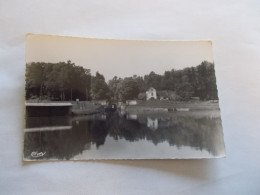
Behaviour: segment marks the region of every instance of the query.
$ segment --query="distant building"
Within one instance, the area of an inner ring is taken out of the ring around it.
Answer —
[[[168,97],[160,96],[160,98],[158,99],[163,100],[169,100],[169,98]]]
[[[178,98],[175,92],[176,91],[170,90],[157,90],[157,98],[161,100],[177,100]]]
[[[137,100],[126,100],[126,105],[137,105]]]
[[[152,87],[150,87],[146,92],[146,100],[157,99],[156,89]]]

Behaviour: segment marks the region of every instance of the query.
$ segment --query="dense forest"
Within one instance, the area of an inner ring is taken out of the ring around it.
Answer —
[[[65,101],[80,99],[81,100],[101,100],[105,99],[111,101],[124,101],[128,99],[143,99],[140,95],[146,91],[149,87],[153,87],[158,91],[174,91],[179,98],[179,100],[188,100],[192,97],[198,97],[202,100],[218,99],[217,92],[214,64],[206,61],[195,67],[190,67],[180,70],[173,70],[165,71],[163,75],[157,74],[153,71],[146,75],[142,76],[135,75],[131,77],[121,78],[116,76],[112,79],[106,82],[104,76],[97,71],[95,75],[91,75],[91,70],[76,65],[70,61],[65,62],[53,63],[35,62],[26,64],[26,99],[52,100]]]

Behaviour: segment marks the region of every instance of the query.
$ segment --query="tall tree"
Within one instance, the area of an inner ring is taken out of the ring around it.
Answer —
[[[111,98],[111,99],[116,101],[119,100],[120,84],[122,81],[122,79],[117,77],[118,76],[114,76],[110,81],[109,79],[108,85],[111,92],[112,97]]]
[[[144,78],[144,80],[146,84],[147,88],[152,87],[157,88],[155,89],[160,89],[160,85],[162,77],[163,76],[159,75],[152,71],[149,75],[145,75]]]
[[[45,78],[44,69],[44,63],[31,63],[26,65],[26,90],[31,89],[29,88],[34,88],[38,91],[38,95],[41,101],[42,98],[44,85]],[[30,95],[28,94],[27,94],[28,96]]]
[[[121,84],[120,87],[121,87],[119,95],[120,100],[123,101],[134,99],[136,99],[137,98],[140,91],[138,85],[136,81],[131,78],[125,78]]]
[[[96,75],[91,78],[91,95],[92,99],[97,100],[101,100],[110,98],[109,97],[109,89],[107,83],[106,83],[103,75],[102,75],[98,72],[96,72]]]

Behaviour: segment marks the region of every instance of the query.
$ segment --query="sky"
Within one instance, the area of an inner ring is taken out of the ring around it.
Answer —
[[[115,76],[122,78],[135,75],[142,76],[153,71],[158,74],[162,74],[168,70],[176,69],[176,70],[198,65],[205,60],[213,63],[213,58],[212,45],[211,41],[154,41],[132,40],[99,39],[91,38],[85,38],[71,37],[48,35],[28,34],[26,40],[26,63],[35,62],[50,62],[55,63],[70,60],[77,65],[90,69],[93,75],[97,71],[105,76],[106,81],[113,78]]]

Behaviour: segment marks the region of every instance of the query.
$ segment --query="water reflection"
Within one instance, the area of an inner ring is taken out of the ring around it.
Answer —
[[[124,146],[125,149],[129,146],[128,150],[137,151],[145,158],[152,151],[146,150],[143,148],[153,145],[153,151],[158,145],[169,158],[173,158],[171,151],[175,147],[181,152],[184,147],[188,147],[195,151],[206,151],[208,157],[217,156],[221,155],[224,150],[223,145],[223,137],[220,117],[218,111],[211,111],[208,113],[202,112],[170,113],[151,113],[111,114],[101,114],[88,116],[66,117],[26,117],[26,124],[24,146],[24,158],[35,160],[31,155],[32,152],[46,152],[45,155],[36,159],[72,159],[76,156],[80,159],[93,159],[93,151],[97,152],[103,148],[107,151],[108,158],[114,156],[115,148]],[[160,159],[160,153],[156,154]]]
[[[158,119],[156,118],[153,119],[149,117],[147,117],[147,127],[153,130],[157,130],[158,128]]]

